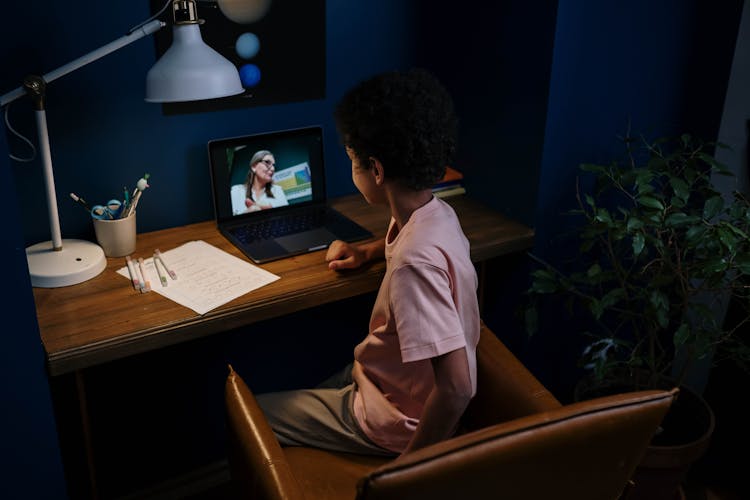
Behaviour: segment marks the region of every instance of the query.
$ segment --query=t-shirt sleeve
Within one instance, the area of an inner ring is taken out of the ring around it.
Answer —
[[[450,280],[446,272],[439,268],[428,264],[404,265],[396,269],[391,276],[389,294],[399,339],[402,361],[408,362],[432,358],[466,346],[466,341],[452,295]]]

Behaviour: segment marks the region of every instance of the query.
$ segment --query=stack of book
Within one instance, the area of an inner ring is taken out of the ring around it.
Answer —
[[[459,171],[449,166],[446,167],[446,172],[443,178],[437,183],[432,188],[434,195],[443,198],[466,193],[466,191],[463,185],[463,174]]]

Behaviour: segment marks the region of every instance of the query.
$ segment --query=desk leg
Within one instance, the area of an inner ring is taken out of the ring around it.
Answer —
[[[98,490],[96,480],[95,464],[91,430],[85,386],[84,376],[82,370],[75,371],[76,389],[78,398],[80,417],[81,415],[81,429],[83,436],[84,443],[87,462],[88,477],[90,482],[91,496],[92,500],[98,499]]]
[[[49,377],[50,388],[53,404],[58,433],[61,454],[63,462],[69,498],[97,500],[99,496],[97,484],[95,478],[94,459],[92,437],[83,372],[79,371],[62,375]]]

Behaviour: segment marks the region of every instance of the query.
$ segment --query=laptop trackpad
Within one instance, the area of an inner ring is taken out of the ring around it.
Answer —
[[[325,248],[333,241],[337,239],[335,235],[325,228],[319,228],[299,233],[276,238],[275,241],[288,251],[293,252],[301,250],[315,250]]]

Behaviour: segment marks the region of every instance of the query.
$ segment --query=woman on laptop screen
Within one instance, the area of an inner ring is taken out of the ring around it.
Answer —
[[[274,183],[273,175],[275,171],[275,157],[269,150],[259,150],[252,156],[245,183],[232,186],[231,192],[233,213],[237,214],[250,212],[287,205],[288,201],[282,188]]]

